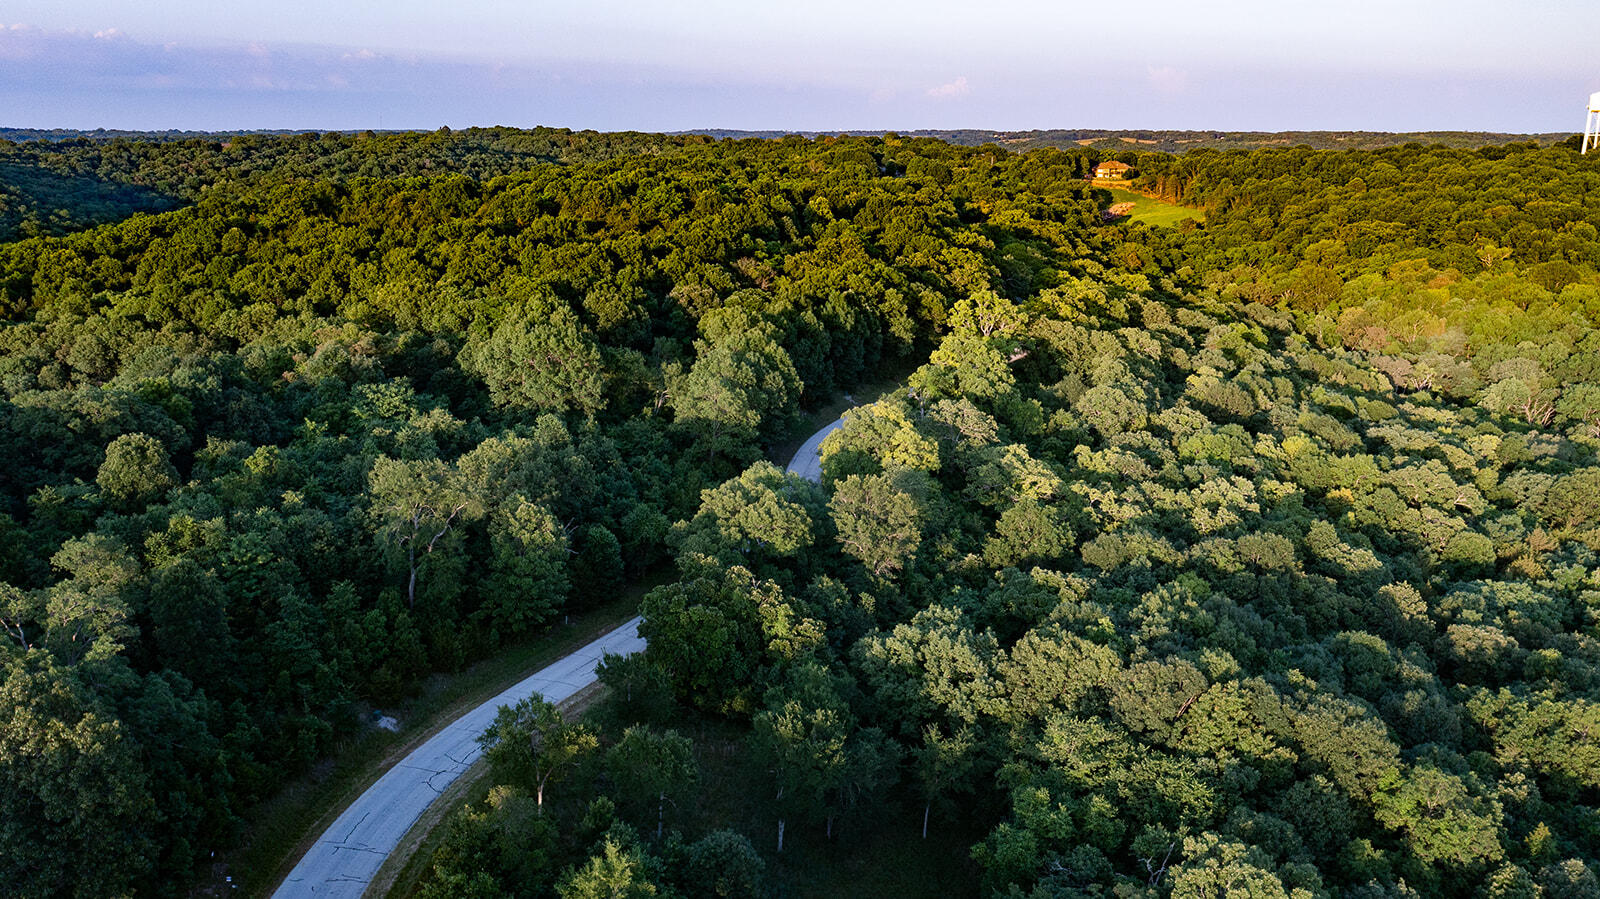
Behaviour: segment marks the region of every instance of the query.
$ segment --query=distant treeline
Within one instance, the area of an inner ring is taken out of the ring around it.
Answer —
[[[1276,146],[1306,146],[1316,149],[1375,149],[1412,143],[1470,148],[1505,143],[1531,141],[1542,146],[1568,139],[1570,132],[1524,133],[1461,131],[1376,132],[1366,131],[1284,131],[1280,132],[1154,129],[1049,129],[1011,130],[968,129],[862,130],[706,129],[671,131],[670,135],[701,135],[721,139],[846,136],[879,137],[894,134],[909,137],[930,137],[963,147],[994,143],[1022,150],[1046,147],[1092,146],[1098,149],[1135,149],[1180,153],[1190,149],[1252,149]],[[244,136],[289,136],[325,132],[291,129],[251,129],[235,131],[198,131],[170,129],[161,131],[0,128],[0,142],[89,140],[102,141],[123,139],[144,142],[170,142],[196,139],[221,140]],[[356,130],[325,133],[415,134],[420,132]],[[571,131],[540,126],[526,131]],[[508,130],[503,128],[473,129],[463,130]]]
[[[432,132],[297,133],[284,135],[262,133],[191,136],[170,135],[154,140],[79,135],[51,141],[0,142],[0,240],[23,236],[61,234],[143,212],[158,212],[197,200],[205,190],[224,184],[267,178],[312,178],[326,180],[450,172],[481,180],[546,163],[565,163],[658,153],[708,142],[707,138],[621,133],[572,132],[565,129],[475,129],[456,133],[447,128]]]
[[[90,130],[61,128],[45,129],[0,127],[0,140],[12,142],[41,141],[53,142],[81,139],[102,141],[119,139],[146,142],[164,142],[193,139],[224,139],[235,136],[250,135],[280,136],[303,133],[292,129],[259,129],[235,131],[199,131],[172,129],[149,131],[98,128]]]
[[[722,139],[758,138],[773,139],[796,133],[807,138],[832,135],[929,137],[960,146],[999,145],[1015,151],[1049,148],[1090,147],[1097,150],[1181,153],[1197,149],[1251,149],[1304,146],[1314,149],[1377,149],[1415,143],[1456,148],[1473,148],[1517,142],[1530,142],[1544,147],[1571,137],[1569,132],[1534,134],[1458,131],[1404,132],[1325,131],[1247,132],[1162,130],[1049,129],[1021,131],[995,131],[983,129],[938,129],[897,132],[881,131],[820,132],[746,131],[731,129],[708,129],[677,132],[683,134],[700,134]]]

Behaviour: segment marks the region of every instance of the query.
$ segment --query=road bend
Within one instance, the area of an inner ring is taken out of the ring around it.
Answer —
[[[789,464],[787,471],[814,482],[821,482],[821,466],[820,445],[827,435],[843,426],[845,419],[840,417],[813,434],[799,449]]]
[[[555,662],[470,711],[436,733],[377,780],[328,827],[273,894],[274,899],[341,897],[359,898],[398,843],[425,811],[481,755],[476,738],[490,726],[500,705],[512,705],[536,693],[554,704],[562,701],[598,680],[594,669],[605,654],[627,655],[642,650],[645,644],[638,632],[638,617]],[[844,424],[842,416],[812,435],[795,455],[787,470],[815,482],[821,479],[820,445],[825,436]]]
[[[480,756],[477,737],[489,727],[501,705],[512,705],[537,693],[552,704],[561,702],[597,680],[595,668],[605,654],[627,655],[645,648],[638,634],[639,618],[635,618],[555,662],[475,708],[440,730],[379,778],[328,827],[273,894],[276,899],[303,897],[360,897],[385,860],[424,811]]]

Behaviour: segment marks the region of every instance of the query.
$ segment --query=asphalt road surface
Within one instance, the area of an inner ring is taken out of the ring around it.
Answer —
[[[534,674],[446,726],[378,779],[326,830],[274,893],[274,899],[305,897],[360,897],[387,857],[431,803],[479,757],[476,738],[489,726],[501,705],[511,705],[535,693],[556,704],[596,681],[595,667],[606,652],[625,655],[644,649],[636,618]],[[797,452],[787,470],[813,481],[821,481],[820,442],[845,421],[841,417],[812,435]]]
[[[844,424],[844,418],[841,417],[812,435],[799,449],[788,466],[788,471],[814,482],[820,482],[821,472],[820,444],[826,436]]]
[[[606,652],[625,655],[644,649],[637,617],[522,681],[449,724],[388,771],[341,814],[309,850],[275,892],[275,899],[298,897],[360,897],[391,851],[432,802],[480,756],[476,738],[491,724],[500,706],[513,704],[535,693],[556,704],[596,681],[595,667]]]

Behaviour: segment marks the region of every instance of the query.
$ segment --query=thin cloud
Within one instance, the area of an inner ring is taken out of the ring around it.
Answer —
[[[1147,70],[1147,81],[1157,92],[1170,95],[1183,93],[1187,91],[1188,85],[1188,75],[1186,71],[1172,66],[1149,66]]]
[[[931,88],[926,91],[927,96],[937,99],[951,99],[966,96],[972,92],[966,76],[959,76],[950,82]]]
[[[909,73],[868,68],[837,79],[740,77],[686,64],[618,63],[561,58],[532,62],[483,54],[431,54],[370,44],[294,44],[267,40],[221,42],[148,41],[124,32],[113,36],[0,21],[0,66],[8,124],[43,127],[353,128],[488,124],[558,124],[573,127],[669,131],[705,127],[818,130],[979,126],[998,129],[1073,127],[1175,127],[1256,130],[1339,128],[1374,130],[1478,129],[1534,132],[1564,127],[1592,86],[1548,79],[1463,78],[1443,72],[1421,80],[1303,67],[1257,67],[1163,59],[1154,65],[1134,64],[1128,78],[1104,80],[1099,90],[1063,97],[1059,84],[1093,76],[1093,60],[1078,69],[1041,70],[985,95],[981,110],[972,105],[979,86],[1004,81],[1008,66],[977,61],[958,77],[936,68]],[[1462,101],[1443,109],[1429,104],[1442,96]],[[1322,99],[1314,110],[1302,102],[1312,94]]]

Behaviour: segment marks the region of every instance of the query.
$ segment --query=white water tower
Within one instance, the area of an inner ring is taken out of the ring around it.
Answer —
[[[1600,92],[1595,92],[1589,99],[1584,138],[1579,152],[1584,155],[1591,146],[1600,148]]]

